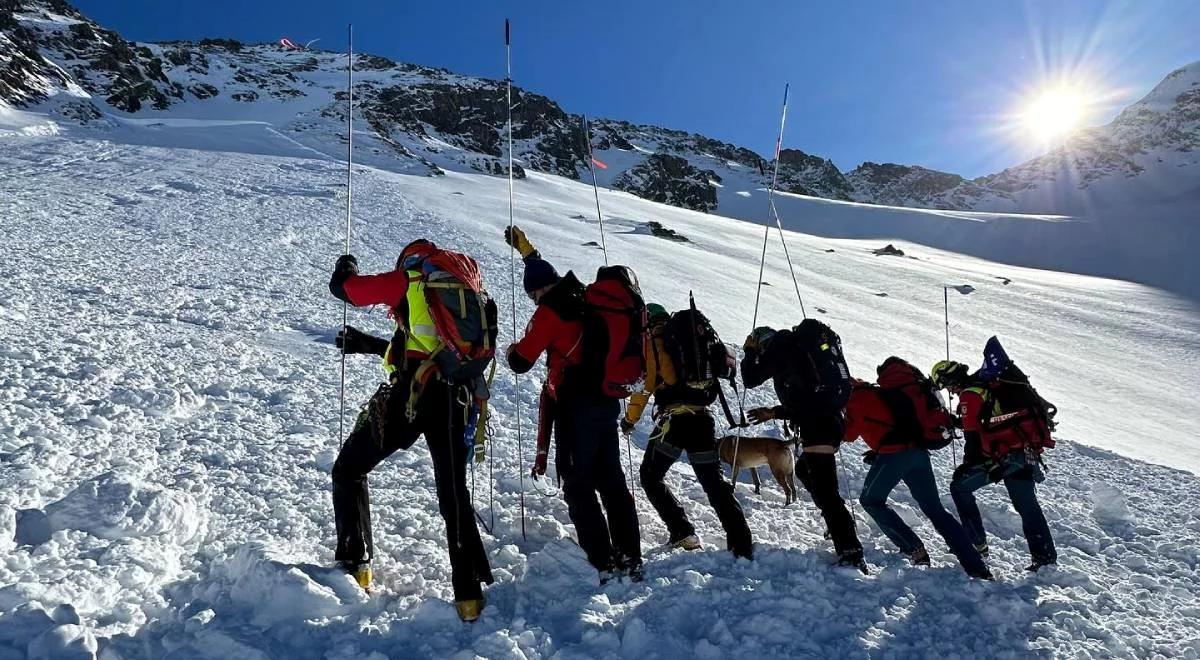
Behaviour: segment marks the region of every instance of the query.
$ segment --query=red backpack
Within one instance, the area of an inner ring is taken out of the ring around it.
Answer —
[[[636,275],[631,269],[625,266],[611,266],[598,269],[595,281],[585,287],[584,295],[583,334],[583,364],[580,365],[587,381],[607,397],[626,398],[637,389],[645,374],[645,364],[643,350],[647,329],[647,313]]]
[[[852,442],[861,436],[871,449],[878,451],[885,445],[894,444],[889,442],[897,424],[892,408],[885,399],[881,388],[873,384],[855,379],[852,384],[851,392],[845,411],[845,429],[843,442]],[[897,451],[906,448],[902,445],[894,445],[895,449],[883,451]]]
[[[950,443],[947,431],[954,427],[954,418],[937,395],[932,382],[919,370],[901,358],[890,357],[877,368],[879,386],[886,392],[903,395],[889,399],[898,418],[915,416],[915,434],[920,436],[921,446],[927,449],[941,449]]]
[[[485,289],[478,264],[472,257],[436,247],[416,264],[408,267],[422,273],[425,284],[425,297],[439,337],[445,345],[430,357],[445,380],[451,382],[470,381],[482,376],[495,355],[498,329],[498,317],[496,304]]]

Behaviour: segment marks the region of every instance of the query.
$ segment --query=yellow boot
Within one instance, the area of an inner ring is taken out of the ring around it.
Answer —
[[[370,591],[372,585],[373,575],[369,562],[353,562],[345,561],[341,563],[343,570],[353,578],[360,587],[366,591]]]
[[[455,604],[460,619],[465,622],[474,622],[479,618],[486,602],[483,597],[478,599],[472,599],[456,601]]]

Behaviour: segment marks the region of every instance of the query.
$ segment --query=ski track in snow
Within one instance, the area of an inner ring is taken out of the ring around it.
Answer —
[[[870,256],[868,242],[788,235],[810,309],[825,308],[859,374],[893,352],[929,364],[942,352],[940,284],[950,278],[990,287],[974,297],[952,299],[955,355],[973,362],[985,337],[997,330],[1040,387],[1063,411],[1065,432],[1040,495],[1061,553],[1059,569],[1030,576],[1019,521],[998,486],[981,496],[998,583],[967,580],[902,487],[892,496],[934,555],[933,568],[910,568],[855,504],[872,576],[836,569],[816,510],[805,495],[788,509],[768,476],[761,497],[738,487],[759,547],[756,562],[735,561],[725,551],[720,527],[685,462],[668,475],[707,544],[697,554],[648,549],[665,541],[665,529],[638,491],[648,576],[644,584],[598,587],[575,542],[564,502],[525,483],[528,540],[521,539],[514,388],[510,372],[499,370],[494,395],[495,528],[485,539],[497,578],[482,620],[467,626],[455,618],[429,457],[423,442],[386,460],[371,476],[380,589],[368,598],[331,565],[333,533],[328,474],[336,454],[339,304],[327,292],[328,271],[343,245],[344,167],[293,148],[272,156],[138,146],[95,138],[0,137],[0,276],[0,658],[98,652],[105,658],[557,657],[562,658],[1200,656],[1200,480],[1191,473],[1123,457],[1102,447],[1194,470],[1200,463],[1194,398],[1198,354],[1195,310],[1166,296],[1136,285],[1008,267],[915,247],[920,260]],[[745,334],[761,228],[603,192],[611,251],[639,268],[648,297],[681,307],[690,286],[729,343]],[[400,246],[423,235],[478,256],[502,310],[509,310],[509,251],[498,234],[507,220],[503,179],[454,174],[430,180],[363,168],[356,171],[354,250],[367,273],[388,268]],[[591,275],[602,255],[579,245],[596,238],[589,187],[535,173],[518,187],[517,220],[557,267]],[[763,322],[798,321],[785,265],[776,253],[767,268]],[[381,376],[375,359],[351,355],[347,364],[349,418]],[[992,278],[1010,276],[1030,311],[1002,321],[987,296],[1018,296]],[[527,457],[540,370],[520,381]],[[646,218],[659,218],[694,241],[677,245],[636,231]],[[862,487],[861,444],[841,452],[852,496]],[[351,324],[386,333],[382,310],[352,310]],[[1149,337],[1132,361],[1094,352]],[[477,507],[489,519],[486,463],[476,473]],[[950,451],[934,455],[942,492],[952,468]],[[768,402],[767,388],[751,393],[749,405]],[[519,326],[533,308],[519,295]],[[1130,364],[1153,364],[1153,375],[1137,374]],[[511,341],[506,311],[500,340]]]

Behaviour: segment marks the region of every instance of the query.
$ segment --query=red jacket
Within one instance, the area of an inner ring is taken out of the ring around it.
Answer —
[[[350,275],[342,283],[342,288],[345,293],[345,300],[356,307],[384,304],[388,306],[391,313],[395,315],[399,306],[404,302],[409,284],[409,279],[405,271],[396,270],[374,275]]]
[[[582,322],[577,320],[569,321],[565,320],[549,306],[541,305],[536,310],[527,326],[524,336],[513,345],[514,356],[510,356],[510,365],[519,373],[530,370],[544,351],[547,356],[547,382],[553,395],[556,389],[562,385],[567,367],[578,364],[581,360],[582,352]],[[529,366],[523,369],[518,368],[524,366],[512,358],[517,357]]]
[[[537,307],[526,328],[524,336],[514,344],[508,356],[509,365],[517,374],[531,370],[543,352],[547,354],[547,383],[553,397],[564,383],[569,367],[579,364],[582,358],[583,323],[577,312],[575,298],[581,299],[582,286],[572,273],[568,273],[554,288],[545,295]]]

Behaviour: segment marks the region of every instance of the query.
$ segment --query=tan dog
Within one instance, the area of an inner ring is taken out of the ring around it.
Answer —
[[[733,482],[736,486],[739,471],[743,468],[750,468],[756,494],[760,494],[761,485],[757,470],[759,466],[768,465],[774,477],[784,491],[786,506],[796,499],[794,442],[770,437],[740,437],[729,435],[721,438],[718,447],[721,460],[733,466]],[[737,465],[733,465],[735,442],[737,443]]]

